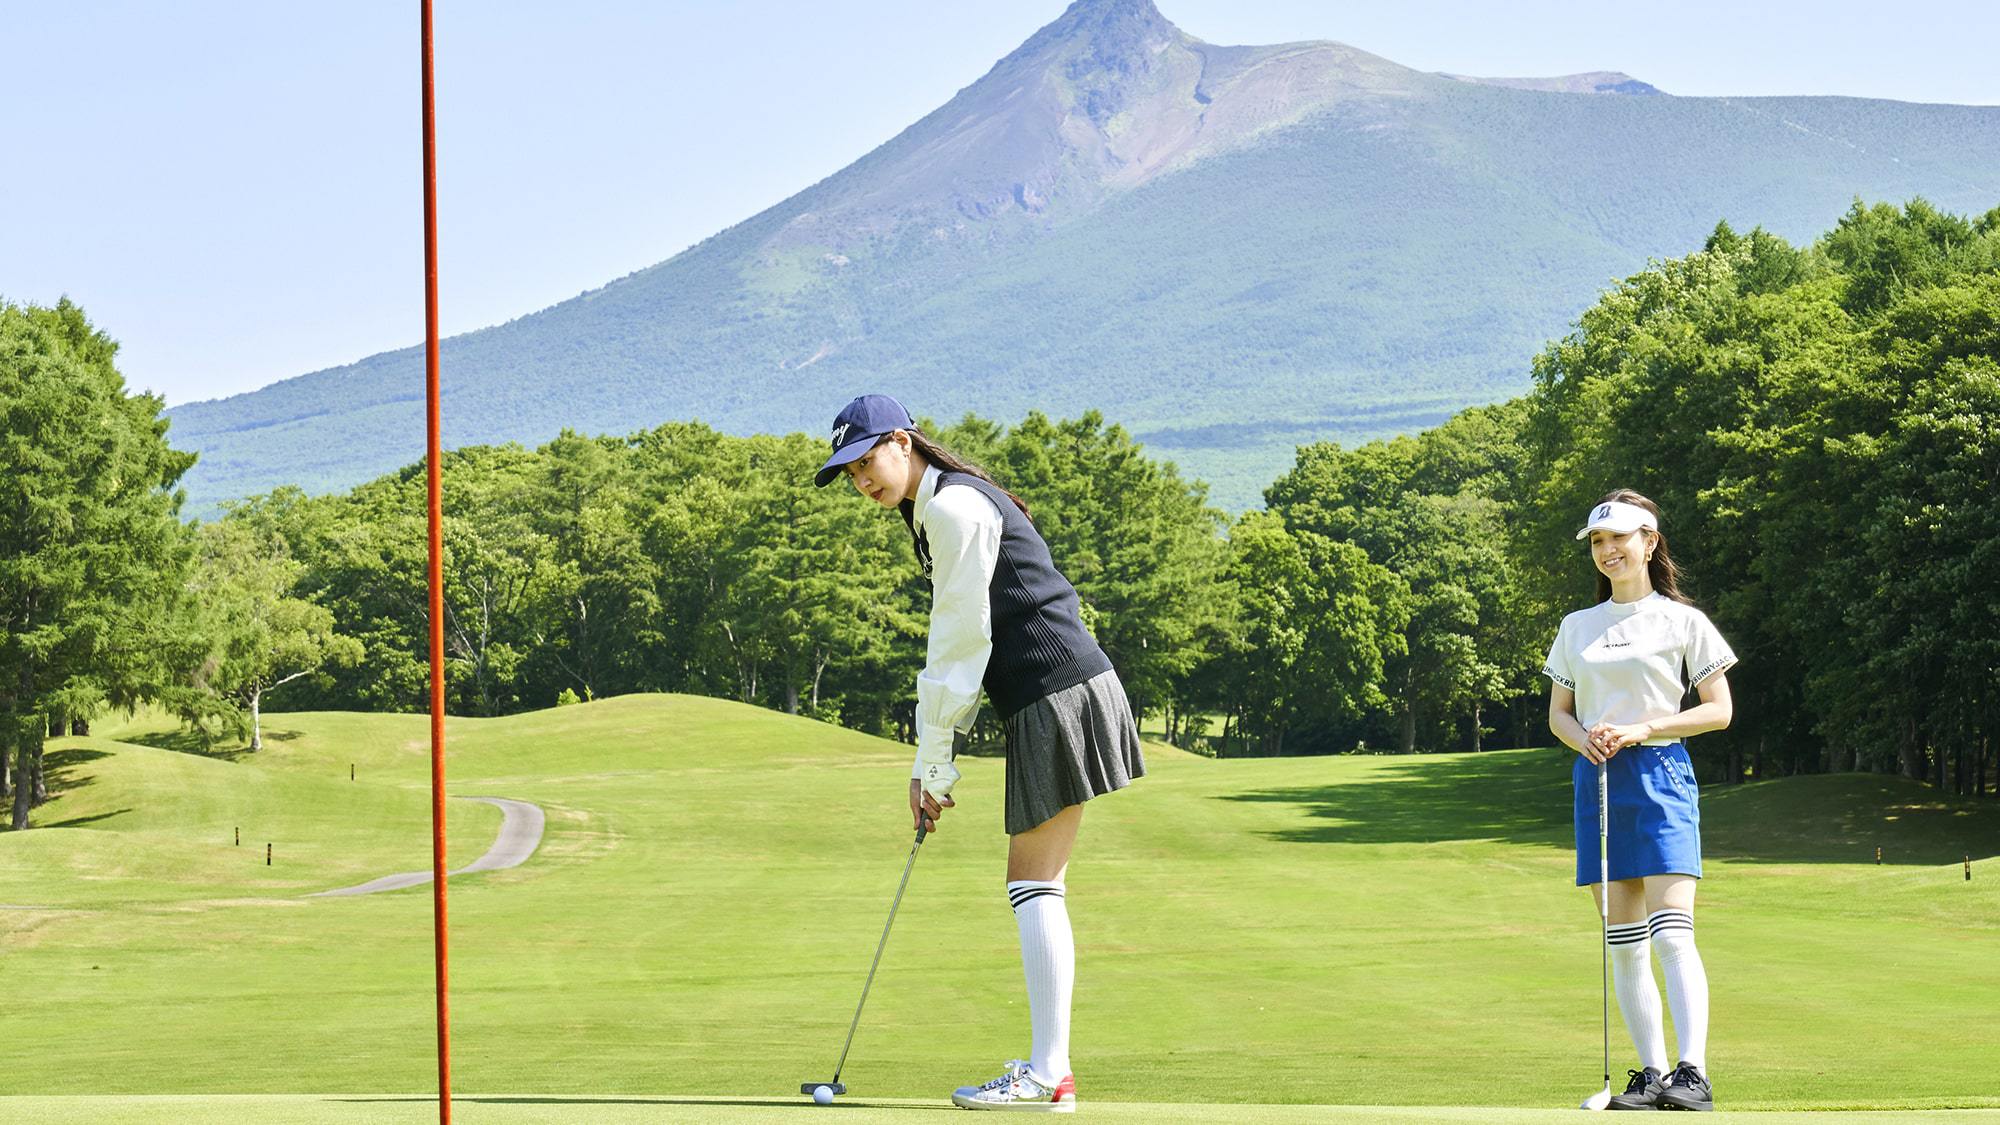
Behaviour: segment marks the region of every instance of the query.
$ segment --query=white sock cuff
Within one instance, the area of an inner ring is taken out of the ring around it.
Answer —
[[[1066,898],[1064,883],[1054,881],[1018,880],[1007,882],[1007,890],[1012,908],[1017,912],[1026,904],[1036,899],[1052,895],[1059,900]]]

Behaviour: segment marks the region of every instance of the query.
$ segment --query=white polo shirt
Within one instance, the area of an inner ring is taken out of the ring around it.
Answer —
[[[1737,657],[1704,613],[1656,592],[1632,604],[1608,600],[1564,617],[1544,665],[1543,674],[1575,693],[1576,717],[1586,729],[1605,721],[1622,725],[1667,718],[1679,713],[1686,690],[1738,663]],[[1648,745],[1669,745],[1674,739],[1654,739]]]

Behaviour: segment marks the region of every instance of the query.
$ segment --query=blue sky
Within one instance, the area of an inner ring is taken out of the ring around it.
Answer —
[[[48,303],[67,293],[122,345],[120,365],[131,383],[177,402],[220,397],[422,339],[416,8],[414,0],[37,4],[0,0],[8,44],[0,91],[9,111],[7,165],[0,182],[0,298]],[[658,261],[834,172],[946,100],[1065,8],[1063,0],[975,4],[944,0],[582,0],[569,4],[443,0],[438,16],[442,318],[448,335],[523,315]],[[1542,75],[1617,69],[1682,95],[1824,94],[2000,105],[2000,5],[1991,1],[1886,7],[1835,2],[1512,3],[1157,0],[1163,13],[1189,33],[1218,44],[1336,39],[1420,69],[1484,75]]]

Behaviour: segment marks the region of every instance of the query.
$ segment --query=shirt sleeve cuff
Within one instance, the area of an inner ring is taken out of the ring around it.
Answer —
[[[1714,660],[1690,678],[1690,687],[1696,686],[1717,674],[1724,672],[1738,663],[1737,658],[1731,655]]]
[[[955,735],[951,728],[923,726],[919,728],[916,760],[913,766],[913,777],[920,776],[922,765],[927,762],[946,763],[953,761],[955,752]]]

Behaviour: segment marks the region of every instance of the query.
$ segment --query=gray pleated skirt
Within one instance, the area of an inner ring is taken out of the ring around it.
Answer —
[[[1146,774],[1138,734],[1126,695],[1115,671],[1106,671],[1087,681],[1041,698],[1005,720],[1006,778],[1005,825],[1008,835],[1029,831],[1067,807],[1122,788]]]

